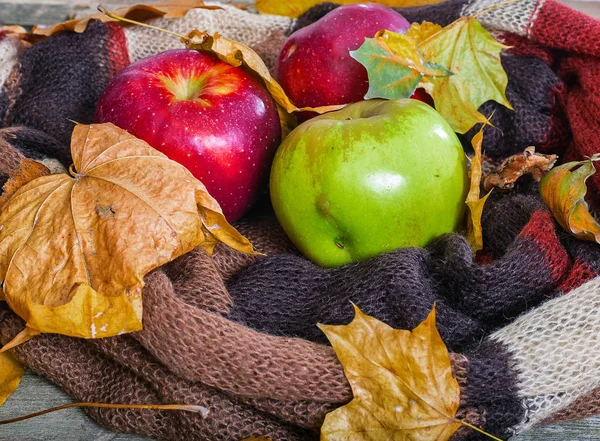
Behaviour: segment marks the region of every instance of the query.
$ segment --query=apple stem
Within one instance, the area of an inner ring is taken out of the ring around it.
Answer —
[[[105,8],[103,4],[99,4],[97,8],[100,12],[111,18],[115,20],[137,25],[149,28],[156,30],[173,35],[185,40],[188,40],[188,37],[182,34],[158,27],[119,16],[109,11]]]

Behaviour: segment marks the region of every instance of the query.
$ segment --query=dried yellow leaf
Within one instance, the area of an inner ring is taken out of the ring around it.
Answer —
[[[472,138],[472,145],[475,153],[473,158],[469,158],[471,166],[470,173],[470,189],[466,199],[466,204],[469,211],[468,215],[467,238],[472,248],[474,253],[483,248],[483,240],[481,223],[481,219],[484,205],[492,190],[482,198],[480,198],[481,191],[480,190],[482,174],[482,162],[483,160],[482,153],[483,131],[486,125],[482,125],[481,130]]]
[[[219,241],[243,252],[253,253],[251,244],[227,223],[217,203],[207,192],[203,184],[181,165],[171,160],[142,141],[111,124],[76,125],[72,138],[71,150],[74,163],[71,173],[42,176],[20,187],[0,210],[0,274],[5,298],[12,310],[25,320],[29,336],[39,332],[56,333],[85,338],[106,337],[141,329],[143,277],[150,271],[201,245],[210,252]]]
[[[435,308],[427,319],[412,331],[396,330],[372,317],[365,315],[355,306],[356,316],[350,324],[343,326],[320,326],[332,345],[342,365],[355,397],[350,403],[328,414],[321,430],[321,441],[398,441],[411,439],[423,441],[446,441],[462,424],[455,419],[460,399],[460,388],[452,373],[449,354],[435,325]]]
[[[296,0],[292,1],[270,0],[256,0],[255,4],[257,9],[261,13],[266,14],[279,15],[291,17],[297,17],[312,7],[322,3],[322,0]],[[371,0],[372,2],[391,7],[408,7],[433,4],[439,3],[444,0]],[[336,4],[349,4],[362,3],[362,0],[336,0]]]
[[[16,390],[25,371],[25,366],[21,363],[9,352],[0,353],[0,406],[2,406],[10,395]]]
[[[568,232],[579,239],[593,241],[600,244],[600,224],[594,216],[590,213],[588,204],[585,199],[587,191],[586,180],[596,173],[594,162],[600,161],[600,154],[596,154],[592,158],[582,161],[570,162],[554,168],[548,172],[540,182],[540,193],[545,204],[549,207],[559,224]]]
[[[126,6],[115,10],[114,14],[136,21],[143,22],[155,17],[174,18],[183,17],[191,9],[197,8],[208,9],[223,9],[217,5],[205,5],[203,0],[173,0],[148,4],[140,4],[132,6]],[[85,17],[70,20],[46,27],[41,27],[35,26],[26,38],[31,41],[37,42],[52,35],[66,31],[83,32],[92,21],[112,22],[119,21],[110,17],[103,13],[99,12]]]

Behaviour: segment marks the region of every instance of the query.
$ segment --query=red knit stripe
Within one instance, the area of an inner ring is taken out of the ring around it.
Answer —
[[[551,269],[551,276],[553,280],[557,285],[566,277],[571,266],[571,263],[568,254],[560,242],[555,230],[555,225],[553,217],[551,213],[544,209],[538,209],[532,216],[530,220],[519,235],[519,237],[532,239],[539,247],[544,254]]]
[[[566,293],[578,287],[591,280],[599,275],[591,266],[589,263],[578,258],[571,269],[567,278],[563,280],[559,287],[560,292]]]
[[[600,100],[600,59],[592,57],[573,56],[564,59],[558,74],[565,79],[571,79],[572,83],[567,94],[563,96],[562,105],[570,124],[573,136],[572,143],[562,159],[563,162],[582,160],[600,151]],[[588,194],[592,197],[591,201],[596,204],[600,204],[600,173],[596,173],[587,181],[588,189]],[[597,26],[600,28],[600,21]]]
[[[110,77],[114,76],[114,74],[131,63],[127,45],[127,42],[123,28],[119,25],[115,23],[107,23],[106,28],[108,44],[108,52],[110,67]]]
[[[547,0],[539,10],[536,21],[531,25],[529,35],[532,40],[548,47],[568,50],[582,54],[595,55],[600,54],[600,21],[588,15],[561,4],[554,0]]]

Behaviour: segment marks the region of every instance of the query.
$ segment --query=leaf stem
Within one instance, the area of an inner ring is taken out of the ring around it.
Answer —
[[[140,22],[117,15],[109,11],[105,8],[103,4],[99,4],[97,8],[100,12],[113,19],[116,20],[145,27],[163,32],[169,34],[173,35],[185,40],[188,40],[188,37],[182,34],[162,28],[144,23]]]
[[[455,421],[478,432],[496,441],[504,441],[492,435],[475,426],[468,423],[462,420],[456,419]]]
[[[120,404],[98,403],[89,403],[83,402],[81,403],[72,403],[63,405],[33,413],[27,415],[5,420],[0,420],[0,425],[4,425],[18,422],[47,414],[53,412],[75,407],[93,407],[115,409],[143,409],[166,410],[178,410],[199,413],[204,417],[210,412],[205,407],[194,405],[190,405],[170,404],[166,405],[146,404]]]

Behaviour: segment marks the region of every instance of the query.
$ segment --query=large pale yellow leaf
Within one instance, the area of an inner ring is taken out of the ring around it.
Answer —
[[[139,4],[131,6],[125,6],[115,10],[114,14],[124,17],[128,19],[142,22],[156,17],[175,18],[182,17],[191,9],[197,8],[208,9],[222,9],[217,5],[205,5],[203,0],[172,0],[147,4]],[[117,20],[103,13],[99,12],[88,16],[59,23],[51,26],[43,27],[36,26],[32,30],[25,38],[31,41],[36,42],[55,34],[66,31],[83,32],[92,21],[113,22]]]
[[[187,48],[206,51],[214,53],[222,60],[234,66],[243,66],[249,69],[256,74],[261,77],[266,87],[278,105],[288,112],[294,112],[307,111],[319,113],[319,114],[340,109],[345,105],[336,105],[313,108],[309,107],[298,108],[293,104],[277,81],[272,76],[260,56],[249,47],[239,42],[222,37],[219,34],[211,35],[205,32],[194,30],[182,39]]]
[[[404,440],[435,441],[445,441],[462,425],[455,418],[460,399],[460,388],[452,373],[448,352],[435,325],[435,309],[427,319],[412,331],[396,330],[372,317],[367,316],[355,307],[356,313],[354,320],[346,326],[320,326],[327,336],[344,368],[345,375],[351,386],[354,398],[350,403],[328,414],[321,430],[321,441],[399,441]]]
[[[69,174],[43,176],[29,182],[18,189],[0,210],[0,274],[5,298],[12,310],[26,321],[29,336],[42,332],[90,338],[110,336],[141,329],[143,276],[151,271],[202,244],[210,253],[217,242],[221,241],[243,252],[253,253],[252,245],[227,223],[217,203],[206,191],[205,187],[189,171],[140,140],[111,124],[76,125],[72,138],[71,150],[74,163]]]
[[[10,395],[16,390],[25,371],[25,366],[17,360],[16,360],[12,354],[8,352],[0,353],[0,406],[2,406]]]
[[[477,111],[484,102],[493,100],[511,109],[512,108],[505,95],[508,78],[501,64],[500,52],[507,47],[494,39],[474,17],[462,17],[444,28],[436,31],[435,25],[427,23],[410,27],[406,35],[416,40],[425,60],[448,69],[453,74],[448,76],[424,76],[419,87],[424,87],[433,97],[436,109],[449,123],[456,132],[465,133],[477,123],[487,123],[487,118]]]
[[[470,170],[470,189],[466,199],[466,204],[468,209],[467,234],[467,238],[474,252],[480,251],[483,247],[483,241],[481,219],[484,205],[492,190],[482,198],[480,197],[481,191],[482,166],[483,158],[482,153],[483,131],[486,125],[482,125],[480,131],[472,138],[472,144],[474,151],[474,157],[469,159],[471,165]]]
[[[567,163],[550,170],[540,182],[540,192],[545,204],[549,207],[559,224],[568,232],[579,239],[593,241],[600,243],[600,225],[597,220],[590,212],[585,198],[587,191],[586,183],[587,179],[596,173],[594,162],[600,161],[600,153],[587,160]]]
[[[291,17],[297,17],[312,7],[321,3],[321,0],[256,0],[255,4],[258,11],[264,14],[281,15]],[[444,0],[371,0],[372,3],[377,3],[391,7],[407,7],[439,3]],[[360,0],[336,0],[335,3],[340,4],[345,4],[364,3]]]

